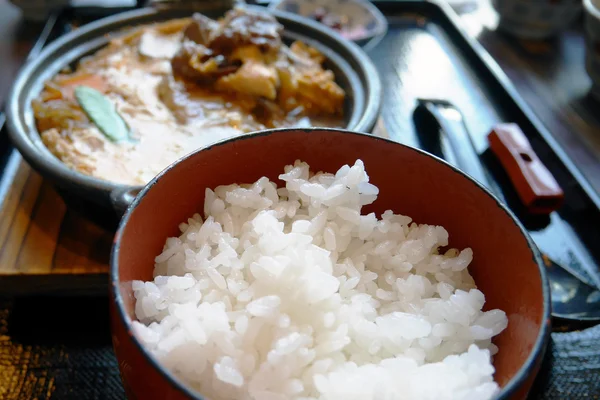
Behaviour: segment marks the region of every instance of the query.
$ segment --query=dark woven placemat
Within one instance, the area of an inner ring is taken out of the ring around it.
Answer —
[[[0,399],[12,400],[23,399],[53,399],[116,400],[125,398],[121,384],[116,360],[111,347],[108,314],[108,298],[63,298],[29,297],[15,300],[0,300]],[[580,331],[565,333],[553,333],[552,342],[532,394],[531,399],[561,400],[566,399],[600,399],[600,325]]]
[[[111,345],[107,298],[46,298],[33,297],[11,300],[0,300],[0,399],[12,400],[33,399],[117,400],[125,398],[119,375],[118,366]]]

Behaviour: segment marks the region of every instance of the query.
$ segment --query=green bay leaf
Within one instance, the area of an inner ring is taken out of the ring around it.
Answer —
[[[95,89],[85,86],[79,86],[75,88],[74,94],[79,104],[90,119],[108,139],[114,142],[129,141],[131,132],[127,124],[117,111],[113,103],[109,100],[101,93]]]

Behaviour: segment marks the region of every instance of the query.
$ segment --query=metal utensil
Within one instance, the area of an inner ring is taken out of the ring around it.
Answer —
[[[447,101],[435,99],[418,99],[418,105],[413,113],[425,150],[444,158],[450,163],[467,173],[501,199],[505,200],[502,192],[495,182],[489,178],[488,173],[483,169],[482,164],[465,124],[461,113],[454,105]],[[570,268],[557,263],[545,254],[543,256],[550,282],[553,317],[581,321],[591,321],[600,320],[600,291],[586,282],[574,271]],[[536,242],[543,253],[544,249]]]
[[[543,255],[544,262],[547,269],[550,282],[552,305],[552,313],[555,317],[572,320],[589,321],[595,321],[600,320],[600,291],[593,287],[585,283],[561,266],[545,255]]]

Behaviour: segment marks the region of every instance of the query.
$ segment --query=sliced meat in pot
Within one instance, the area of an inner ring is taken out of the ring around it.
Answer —
[[[192,22],[185,28],[183,36],[196,43],[204,46],[208,46],[212,34],[219,29],[220,25],[218,22],[211,19],[199,13],[195,13],[192,17]]]
[[[209,46],[213,51],[219,54],[228,54],[236,48],[247,45],[257,45],[264,53],[274,52],[278,51],[281,45],[281,35],[283,28],[272,15],[265,13],[256,13],[242,9],[235,9],[228,12],[220,23],[219,28],[211,34]]]

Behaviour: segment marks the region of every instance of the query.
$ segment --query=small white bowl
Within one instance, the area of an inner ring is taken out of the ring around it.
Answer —
[[[327,13],[343,19],[343,24],[339,33],[344,37],[355,42],[360,45],[365,45],[374,39],[382,37],[387,31],[388,25],[386,18],[375,6],[368,1],[362,0],[277,0],[268,5],[271,8],[289,12],[309,18],[313,18],[316,12],[320,9],[325,9]]]
[[[584,0],[585,14],[585,26],[586,48],[586,69],[593,83],[591,91],[591,94],[600,100],[600,0]]]
[[[492,0],[492,4],[500,16],[499,29],[503,30],[517,37],[528,39],[542,39],[554,36],[558,34],[572,24],[581,11],[581,0]]]

